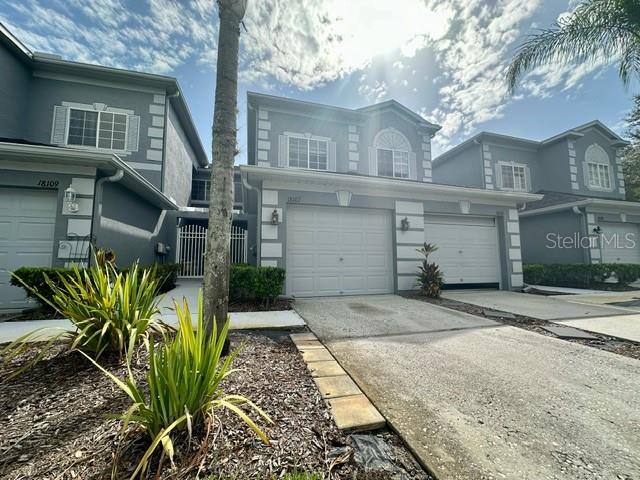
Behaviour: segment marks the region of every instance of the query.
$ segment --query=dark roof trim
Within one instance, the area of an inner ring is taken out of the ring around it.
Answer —
[[[603,131],[609,138],[612,145],[624,146],[630,144],[597,119],[592,121],[565,131],[541,141],[537,141],[489,132],[481,132],[437,157],[432,161],[436,164],[449,160],[455,154],[465,150],[473,144],[477,144],[485,139],[498,141],[519,143],[530,148],[537,149],[551,144],[564,138],[579,138],[585,136],[582,132],[590,128],[597,128]]]
[[[361,119],[363,115],[376,111],[388,108],[398,110],[402,113],[409,116],[423,127],[429,129],[434,133],[441,129],[442,127],[429,122],[419,115],[395,100],[391,100],[361,108],[353,109],[294,99],[286,97],[270,95],[256,92],[249,91],[247,94],[247,105],[253,105],[257,100],[262,104],[270,104],[274,105],[286,103],[301,108],[312,108],[340,114],[357,119]]]
[[[174,200],[168,197],[119,157],[114,154],[52,146],[48,146],[8,142],[0,142],[0,168],[4,157],[11,160],[20,159],[24,161],[72,166],[92,167],[108,175],[112,175],[119,170],[123,170],[124,176],[120,183],[157,207],[167,210],[177,210],[178,206]]]

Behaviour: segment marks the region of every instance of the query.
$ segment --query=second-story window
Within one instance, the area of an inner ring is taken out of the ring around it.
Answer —
[[[288,136],[289,167],[318,170],[327,170],[328,162],[328,142],[324,140]]]
[[[501,170],[502,188],[507,190],[522,191],[527,191],[526,167],[522,165],[506,164],[501,164],[500,167]]]
[[[198,201],[209,201],[210,197],[210,180],[198,179],[194,179],[192,182],[192,186],[191,199]]]
[[[398,178],[409,178],[409,152],[407,151],[386,149],[377,148],[377,165],[378,175],[382,176]]]
[[[100,111],[91,111],[71,108],[69,114],[69,125],[67,143],[70,145],[77,145],[94,147],[113,150],[124,150],[126,145],[127,115]]]
[[[609,157],[606,151],[600,145],[594,144],[587,148],[585,155],[585,180],[589,189],[596,190],[603,190],[607,191],[612,190],[611,171]]]

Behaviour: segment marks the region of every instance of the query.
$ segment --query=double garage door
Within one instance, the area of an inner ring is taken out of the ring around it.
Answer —
[[[287,293],[300,297],[391,293],[394,289],[394,278],[391,211],[348,208],[291,206],[287,213],[287,243],[286,247],[287,283]],[[427,216],[425,220],[425,241],[437,244],[439,249],[431,258],[441,266],[447,284],[498,284],[500,275],[496,227],[494,218]]]
[[[18,309],[29,305],[22,289],[10,286],[11,272],[23,266],[51,266],[52,262],[53,243],[57,204],[57,192],[22,189],[6,188],[0,188],[0,309]]]

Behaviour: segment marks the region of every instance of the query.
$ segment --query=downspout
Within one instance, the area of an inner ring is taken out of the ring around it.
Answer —
[[[118,168],[115,174],[107,177],[103,177],[97,180],[95,186],[93,210],[91,232],[91,237],[92,241],[96,241],[96,222],[99,222],[99,217],[102,212],[101,205],[102,207],[103,187],[104,183],[113,183],[118,182],[124,177],[124,172],[122,168]],[[89,265],[92,258],[89,258]]]
[[[573,206],[572,209],[573,213],[579,216],[579,222],[580,230],[579,235],[583,232],[587,232],[587,226],[585,216],[583,211],[577,206]],[[590,253],[586,249],[582,248],[581,240],[579,236],[578,241],[580,241],[580,245],[582,250],[583,262],[587,264],[591,263],[590,257]]]
[[[247,188],[247,190],[256,191],[258,201],[256,215],[256,244],[255,249],[256,263],[258,262],[259,254],[259,246],[261,242],[261,229],[260,227],[262,219],[262,213],[261,196],[259,191],[254,187],[250,185],[247,178],[247,174],[241,173],[241,178],[243,187]]]

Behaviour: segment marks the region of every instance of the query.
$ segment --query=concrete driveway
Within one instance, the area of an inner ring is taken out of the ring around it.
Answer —
[[[296,308],[311,328],[420,458],[441,479],[593,479],[640,478],[640,435],[640,361],[540,335],[414,300],[387,295],[296,300]]]
[[[598,317],[636,313],[636,310],[598,304],[591,304],[568,301],[563,297],[552,297],[498,290],[452,290],[443,292],[443,297],[449,299],[471,304],[487,308],[535,318],[545,320],[559,320],[590,317]]]

